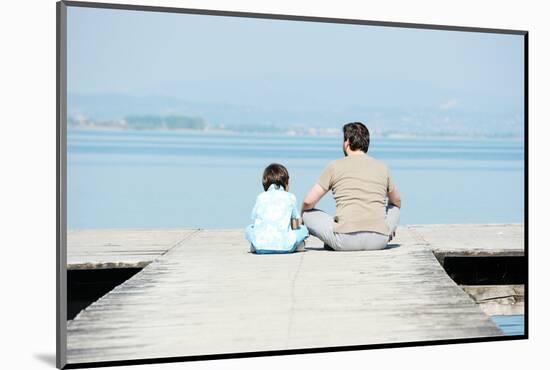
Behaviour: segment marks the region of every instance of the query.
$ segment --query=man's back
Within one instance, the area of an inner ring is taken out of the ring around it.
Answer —
[[[363,154],[351,155],[331,162],[319,177],[318,184],[325,190],[332,190],[336,205],[336,214],[334,218],[334,231],[338,233],[348,233],[364,231],[370,231],[388,235],[389,229],[385,222],[386,212],[386,199],[387,193],[393,190],[394,185],[389,171],[386,165],[382,162],[362,153]]]

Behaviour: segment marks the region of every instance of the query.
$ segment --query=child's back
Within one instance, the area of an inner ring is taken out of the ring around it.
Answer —
[[[299,218],[296,206],[296,199],[294,195],[275,185],[272,185],[267,191],[258,195],[252,214],[252,218],[254,222],[254,239],[252,243],[256,249],[265,250],[279,250],[283,251],[290,250],[296,241],[296,236],[291,227],[291,219],[295,219]]]
[[[284,186],[277,184],[264,181],[264,187],[266,191],[258,195],[252,213],[253,224],[247,227],[246,232],[246,238],[252,243],[252,250],[258,253],[286,253],[295,251],[298,245],[309,235],[306,227],[302,225],[297,229],[293,231],[291,220],[295,220],[299,219],[299,215],[296,204],[296,198],[293,194],[286,191]],[[286,169],[280,165],[271,165],[265,170],[267,171],[273,166],[281,166],[274,169],[285,173]],[[286,188],[288,188],[288,177],[286,177]]]

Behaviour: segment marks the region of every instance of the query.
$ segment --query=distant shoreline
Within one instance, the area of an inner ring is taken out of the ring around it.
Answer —
[[[246,130],[239,130],[223,128],[208,128],[200,129],[178,128],[155,128],[139,129],[123,127],[107,126],[85,126],[69,125],[67,130],[72,131],[95,132],[107,132],[147,133],[162,133],[189,134],[198,135],[203,134],[208,135],[212,134],[232,136],[238,135],[253,136],[270,136],[293,137],[339,137],[341,134],[339,129],[331,129],[328,133],[321,130],[315,133],[307,132],[297,132],[291,129],[284,131],[263,131],[259,132]],[[475,134],[469,135],[449,134],[445,133],[439,134],[418,134],[394,132],[372,132],[371,135],[378,138],[394,140],[499,140],[524,141],[525,136],[505,135],[491,135]]]

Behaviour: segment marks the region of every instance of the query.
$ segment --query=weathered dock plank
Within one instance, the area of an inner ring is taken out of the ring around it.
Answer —
[[[72,230],[67,233],[67,270],[82,269],[88,269],[145,267],[157,257],[165,253],[196,231],[187,229],[182,230],[166,229],[143,230],[137,229],[102,229],[98,230],[90,229],[83,230]]]
[[[94,303],[68,323],[68,363],[74,363],[275,350],[310,348],[498,336],[503,334],[466,293],[449,278],[431,251],[440,243],[436,236],[426,232],[426,226],[399,227],[397,237],[388,250],[363,252],[334,252],[323,250],[320,241],[310,238],[305,252],[286,255],[250,255],[242,230],[204,230],[193,233],[149,264],[139,273]],[[461,238],[475,235],[464,230],[449,232],[458,244]],[[442,243],[444,249],[455,250],[456,245]],[[491,230],[480,237],[488,236],[494,238]],[[514,236],[523,231],[516,227]]]
[[[409,225],[408,228],[412,231],[431,248],[437,257],[472,256],[482,257],[501,256],[524,256],[524,224],[492,224],[476,225],[452,224],[450,225]]]
[[[523,285],[476,285],[472,286],[462,285],[461,287],[478,305],[487,315],[523,315],[525,310],[525,294]]]

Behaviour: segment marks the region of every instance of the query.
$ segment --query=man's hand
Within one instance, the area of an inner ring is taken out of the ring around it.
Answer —
[[[317,203],[327,192],[327,190],[324,190],[319,184],[315,184],[308,193],[305,197],[303,201],[301,211],[301,215],[303,216],[304,211],[314,208],[314,207]]]

